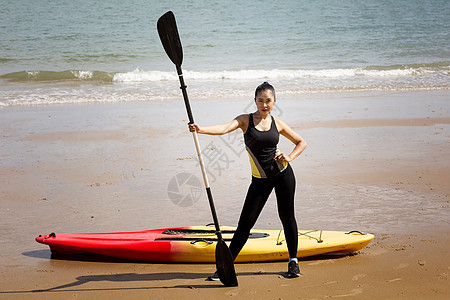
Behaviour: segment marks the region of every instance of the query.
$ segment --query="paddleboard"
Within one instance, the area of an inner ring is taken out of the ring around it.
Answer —
[[[49,246],[54,255],[92,253],[122,259],[155,262],[200,263],[214,263],[217,240],[215,233],[215,229],[207,226],[190,226],[188,227],[167,228],[127,232],[99,233],[68,233],[58,234],[52,233],[36,237],[36,241]],[[368,245],[373,239],[375,235],[353,231],[348,232],[338,231],[307,230],[301,230],[297,232],[299,237],[298,248],[298,258],[323,254],[336,253],[349,253],[358,251]],[[254,262],[285,261],[289,257],[283,230],[252,230],[250,234],[249,239],[237,258],[235,262]],[[220,228],[224,239],[228,245],[231,240],[236,228],[224,226]]]

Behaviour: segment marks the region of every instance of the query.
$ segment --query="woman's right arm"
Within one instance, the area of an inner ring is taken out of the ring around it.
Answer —
[[[245,121],[245,117],[243,117],[247,115],[240,115],[231,121],[224,124],[204,127],[199,125],[195,123],[191,124],[187,124],[189,125],[189,129],[191,132],[198,131],[196,132],[200,134],[217,135],[221,135],[226,134],[240,128],[244,130],[244,125],[246,130]],[[248,124],[248,119],[247,122]]]

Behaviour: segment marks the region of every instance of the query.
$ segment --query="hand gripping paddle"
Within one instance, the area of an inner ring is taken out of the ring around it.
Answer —
[[[202,158],[201,151],[198,139],[197,132],[193,131],[193,136],[200,164],[214,223],[218,240],[215,252],[216,265],[219,278],[222,283],[226,286],[238,286],[238,284],[231,253],[228,247],[222,237],[216,212],[204,164]],[[183,96],[190,124],[194,123],[193,117],[183,77],[181,66],[183,58],[183,54],[182,47],[174,15],[170,10],[158,19],[157,26],[158,32],[163,46],[171,61],[175,64],[181,86]]]

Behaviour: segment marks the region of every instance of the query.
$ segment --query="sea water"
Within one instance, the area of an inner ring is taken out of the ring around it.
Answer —
[[[164,52],[156,30],[156,21],[167,11],[172,10],[175,14],[184,51],[183,71],[191,99],[203,99],[241,97],[252,99],[255,87],[263,81],[269,81],[277,88],[278,95],[319,93],[331,91],[448,89],[450,85],[450,0],[338,0],[232,1],[182,0],[163,1],[149,0],[57,0],[3,0],[0,15],[0,106],[129,101],[164,101],[180,97],[179,85],[174,66]]]

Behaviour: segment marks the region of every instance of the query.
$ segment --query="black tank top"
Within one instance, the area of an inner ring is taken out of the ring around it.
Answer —
[[[286,161],[282,164],[278,163],[274,158],[279,151],[277,146],[279,141],[279,133],[277,128],[275,119],[271,116],[272,121],[270,129],[267,131],[260,131],[254,127],[253,114],[249,114],[249,124],[244,136],[246,148],[249,155],[252,171],[252,175],[257,178],[270,178],[275,176],[287,168],[288,163]]]

